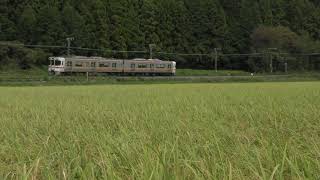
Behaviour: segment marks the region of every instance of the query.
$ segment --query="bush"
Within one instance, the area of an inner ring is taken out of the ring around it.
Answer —
[[[290,71],[291,70],[297,71],[295,70],[301,71],[310,70],[310,67],[317,67],[313,64],[317,62],[310,62],[310,56],[299,56],[295,54],[312,53],[316,52],[320,47],[320,42],[313,40],[306,32],[299,34],[296,33],[287,27],[280,26],[274,27],[265,26],[261,26],[254,30],[251,36],[252,42],[252,47],[254,52],[260,52],[265,53],[265,57],[253,58],[249,58],[248,63],[250,69],[255,72],[264,72],[270,70],[270,53],[272,53],[273,65],[274,71],[284,71],[284,63],[288,63]],[[274,48],[272,50],[268,48]]]
[[[21,46],[1,46],[0,51],[0,67],[11,66],[9,67],[16,66],[17,66],[22,69],[27,69],[31,67],[33,65],[43,65],[47,64],[47,60],[48,58],[51,54],[39,49],[33,49],[25,48]]]

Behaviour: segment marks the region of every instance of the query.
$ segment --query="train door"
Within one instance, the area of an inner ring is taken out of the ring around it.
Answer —
[[[155,64],[151,63],[153,64],[150,64],[150,72],[153,74],[155,71]]]
[[[131,72],[135,72],[136,66],[136,65],[133,61],[130,65],[130,67],[131,71],[130,69]]]
[[[112,65],[112,71],[117,71],[118,64],[116,63],[118,62],[112,62],[111,67]]]
[[[97,64],[96,62],[91,62],[90,65],[90,71],[92,72],[96,72],[96,68]]]

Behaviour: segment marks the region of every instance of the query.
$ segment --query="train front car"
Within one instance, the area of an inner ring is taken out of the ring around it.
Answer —
[[[154,67],[155,68],[154,71],[157,75],[174,76],[176,75],[176,62],[174,61],[164,61],[157,59],[153,59],[150,61],[153,61]]]
[[[48,68],[48,70],[49,74],[58,75],[59,75],[65,72],[65,58],[61,57],[49,57],[50,64]]]
[[[176,62],[174,61],[170,62],[172,63],[172,67],[171,70],[172,76],[176,76]]]
[[[165,74],[163,75],[175,76],[176,74],[176,62],[172,61],[160,61],[162,62],[160,63],[165,65],[164,71],[165,70],[163,73]],[[161,70],[161,65],[160,68]]]

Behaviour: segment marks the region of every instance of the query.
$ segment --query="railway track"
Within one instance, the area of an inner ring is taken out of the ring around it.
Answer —
[[[159,79],[161,80],[166,79],[170,79],[175,80],[175,79],[179,80],[179,79],[183,80],[186,79],[226,79],[226,78],[230,79],[243,78],[267,78],[267,77],[271,78],[284,77],[292,77],[289,75],[266,75],[262,76],[262,75],[260,76],[139,76],[135,77],[129,76],[124,76],[116,77],[114,78],[121,79],[133,78],[142,79],[156,80]]]
[[[166,82],[176,82],[174,81],[181,82],[222,82],[227,81],[225,82],[252,81],[275,81],[298,80],[310,80],[308,79],[316,80],[320,80],[320,75],[309,76],[301,75],[303,76],[293,75],[260,75],[256,76],[152,76],[154,77],[148,76],[90,76],[88,80],[85,76],[60,76],[28,78],[10,78],[0,77],[0,84],[51,84],[59,83],[72,84],[74,83],[79,84],[88,82],[91,83],[97,83],[120,82],[137,82],[142,81],[150,82],[155,81]]]

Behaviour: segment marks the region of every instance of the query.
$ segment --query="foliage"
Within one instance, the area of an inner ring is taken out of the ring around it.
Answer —
[[[249,66],[256,72],[263,71],[267,71],[270,60],[270,52],[274,56],[272,57],[275,62],[279,64],[283,64],[289,60],[290,62],[291,69],[300,70],[305,70],[318,63],[311,63],[309,57],[294,56],[294,54],[309,53],[317,52],[320,48],[320,41],[314,41],[307,32],[299,35],[288,28],[283,26],[272,27],[268,26],[260,26],[251,34],[252,41],[252,45],[255,52],[262,52],[266,54],[266,56],[259,58],[250,58],[248,61]],[[287,55],[280,55],[280,53],[290,53]],[[279,68],[277,64],[273,67]]]
[[[47,57],[50,56],[50,53],[44,51],[39,49],[30,49],[17,46],[2,46],[0,49],[0,67],[8,68],[17,67],[22,69],[26,69],[30,68],[31,65],[40,65],[47,64]]]
[[[281,42],[269,42],[272,44],[264,44],[260,49],[278,45],[284,51],[290,53],[319,51],[318,46],[311,45],[314,48],[305,49],[312,43],[320,40],[320,9],[318,1],[308,0],[267,0],[263,1],[251,0],[158,0],[85,0],[81,1],[71,0],[49,0],[45,1],[29,0],[2,0],[0,4],[0,41],[19,41],[28,44],[65,45],[65,37],[75,37],[72,46],[94,48],[100,48],[129,51],[136,50],[147,50],[150,44],[157,44],[156,50],[160,51],[190,53],[213,53],[215,47],[223,48],[223,53],[248,53],[256,51],[256,44],[252,42],[251,37],[258,35],[267,35],[274,40],[279,37]],[[191,68],[210,68],[210,57],[174,57],[155,55],[161,58],[175,58],[179,66]],[[144,55],[131,53],[110,54],[102,52],[80,51],[74,50],[73,54],[84,55],[107,55],[111,57],[126,58],[140,57]],[[232,58],[228,58],[224,67],[233,67],[243,70],[252,69],[247,62],[241,59],[236,62]],[[61,55],[66,52],[59,49],[49,49],[52,54]],[[201,61],[206,63],[196,63]]]
[[[250,74],[246,72],[242,71],[229,71],[223,70],[216,72],[214,71],[216,70],[203,70],[185,69],[178,69],[176,75],[179,76],[249,76]]]

